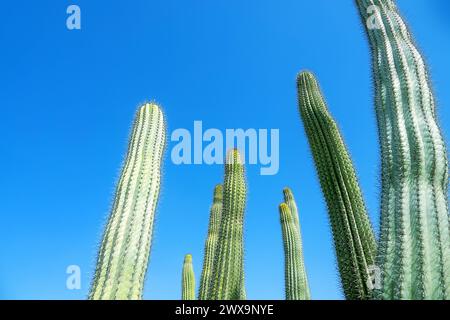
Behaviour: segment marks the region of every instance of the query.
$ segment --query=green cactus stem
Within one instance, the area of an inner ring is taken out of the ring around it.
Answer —
[[[246,201],[246,185],[244,167],[238,151],[234,149],[227,154],[227,161],[225,165],[225,177],[223,187],[223,205],[222,218],[219,230],[219,238],[217,246],[210,299],[215,300],[240,300],[245,299],[244,277],[243,242],[243,224]]]
[[[200,282],[200,285],[198,297],[199,300],[204,300],[208,299],[211,285],[212,281],[212,276],[214,265],[215,254],[219,235],[219,230],[222,212],[223,188],[221,184],[218,184],[214,190],[213,203],[211,207],[207,239],[206,238],[205,244],[203,266]]]
[[[295,199],[291,190],[291,189],[287,187],[283,189],[284,203],[286,203],[288,206],[291,212],[292,216],[292,218],[299,232],[300,236],[300,242],[301,240],[301,233],[299,220],[299,216],[297,204],[296,205]]]
[[[116,191],[112,209],[100,247],[95,274],[88,298],[95,300],[114,299],[141,299],[143,287],[150,251],[155,211],[159,195],[160,183],[160,170],[166,135],[164,117],[159,107],[153,103],[147,103],[138,110],[135,118],[126,158]]]
[[[448,201],[448,172],[447,151],[442,134],[437,122],[434,97],[425,63],[413,39],[394,2],[390,0],[357,0],[356,4],[360,12],[368,37],[372,53],[376,111],[381,149],[382,174],[381,223],[379,248],[377,264],[381,270],[381,286],[376,292],[376,298],[385,299],[450,299],[450,235]]]
[[[347,299],[367,299],[371,297],[372,289],[369,284],[371,269],[375,262],[376,246],[375,239],[352,162],[338,128],[335,122],[329,113],[318,85],[313,75],[308,72],[302,72],[298,78],[298,87],[300,112],[313,156],[323,193],[327,204],[337,258],[343,290]]]
[[[298,219],[296,220],[293,213],[288,204],[282,203],[279,207],[285,257],[285,294],[286,300],[310,300],[310,293],[304,263],[301,239],[299,231]],[[287,193],[292,194],[288,188]]]
[[[192,260],[192,256],[188,253],[185,257],[183,265],[182,274],[182,300],[195,300],[195,277]]]

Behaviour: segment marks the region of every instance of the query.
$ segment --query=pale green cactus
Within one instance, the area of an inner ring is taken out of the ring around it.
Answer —
[[[356,0],[368,36],[372,53],[376,108],[382,157],[381,229],[377,264],[381,270],[381,289],[377,290],[376,297],[383,299],[450,299],[450,235],[448,201],[448,173],[447,152],[443,137],[437,122],[434,98],[426,66],[422,57],[415,44],[409,31],[392,0]]]
[[[300,235],[300,244],[302,247],[301,242],[301,230],[299,221],[299,217],[298,208],[293,194],[291,189],[287,187],[283,189],[284,203],[286,203],[288,206],[291,212],[293,221],[297,228]]]
[[[110,217],[101,244],[95,274],[89,295],[89,299],[141,299],[144,281],[150,252],[155,211],[159,195],[161,174],[160,170],[166,135],[164,116],[159,107],[153,103],[147,103],[138,110],[136,115],[126,158],[118,184]]]
[[[335,122],[329,113],[320,91],[319,87],[313,75],[308,72],[302,72],[298,78],[298,87],[300,112],[313,156],[320,181],[327,205],[332,229],[339,270],[344,293],[347,299],[367,299],[371,297],[372,293],[370,282],[371,269],[375,263],[376,245],[375,239],[351,159]]]
[[[219,230],[219,239],[216,250],[216,254],[210,296],[209,298],[213,300],[230,300],[245,299],[244,272],[244,264],[243,255],[244,251],[243,240],[243,225],[246,200],[246,183],[245,179],[244,166],[237,150],[231,150],[227,155],[227,161],[225,165],[225,177],[223,187],[223,205],[222,218]]]
[[[283,202],[279,207],[285,257],[285,294],[286,300],[310,300],[310,292],[305,268],[302,248],[301,237],[299,231],[298,217],[294,219],[294,214],[289,205]],[[295,203],[291,203],[291,206],[296,208],[296,205],[292,196],[292,192],[288,189],[285,189],[285,194],[288,194],[289,200]]]
[[[213,203],[211,207],[207,239],[206,238],[204,253],[203,268],[200,281],[200,285],[198,297],[199,300],[204,300],[208,299],[212,280],[212,275],[214,267],[215,254],[219,235],[219,230],[222,212],[223,188],[221,184],[218,184],[214,190]]]
[[[193,266],[192,257],[189,253],[185,257],[183,265],[182,274],[182,300],[195,300],[195,276]]]

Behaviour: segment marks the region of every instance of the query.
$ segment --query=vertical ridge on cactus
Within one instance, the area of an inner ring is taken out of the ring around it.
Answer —
[[[187,254],[184,259],[183,267],[182,272],[182,300],[195,300],[195,276],[193,267],[192,256],[189,254]]]
[[[89,299],[141,299],[144,279],[148,262],[151,244],[155,210],[159,195],[161,174],[160,170],[166,135],[164,117],[159,107],[153,103],[147,103],[138,109],[135,119],[125,161],[115,194],[113,206],[99,250],[96,269],[89,295]]]
[[[212,274],[214,267],[215,254],[219,235],[219,230],[222,212],[223,188],[221,184],[218,184],[214,190],[213,203],[211,207],[207,238],[205,244],[203,266],[200,282],[200,286],[198,296],[199,301],[208,299],[212,280]]]
[[[450,299],[450,235],[448,201],[448,171],[447,152],[443,137],[437,122],[434,97],[425,63],[393,1],[389,0],[357,0],[356,4],[366,29],[372,53],[374,84],[375,82],[376,111],[381,149],[382,174],[381,223],[379,251],[377,262],[381,270],[382,279],[381,288],[376,291],[376,298],[385,299]]]
[[[371,295],[371,289],[368,284],[370,268],[374,263],[376,251],[376,242],[352,162],[338,128],[335,122],[329,113],[316,80],[312,73],[302,72],[298,78],[299,108],[315,163],[322,190],[327,204],[332,230],[337,259],[343,290],[347,299],[368,299]]]
[[[219,230],[219,239],[217,244],[210,299],[215,300],[236,300],[245,299],[244,275],[243,244],[243,224],[246,201],[246,187],[244,167],[239,152],[235,149],[228,151],[225,167],[225,177],[223,187],[223,201],[222,218]]]
[[[285,257],[285,294],[286,300],[310,300],[310,293],[304,263],[301,239],[299,231],[299,226],[289,205],[283,202],[279,207]],[[287,189],[290,194],[290,190]]]

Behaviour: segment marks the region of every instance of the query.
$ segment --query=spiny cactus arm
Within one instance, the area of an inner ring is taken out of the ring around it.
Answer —
[[[333,234],[334,242],[343,289],[347,299],[368,299],[371,295],[371,288],[368,287],[369,269],[374,263],[376,248],[375,237],[366,210],[362,195],[351,160],[337,126],[327,109],[315,77],[310,72],[302,72],[298,78],[299,108],[315,163],[321,186],[327,205]]]
[[[450,232],[448,202],[448,172],[447,151],[442,134],[437,122],[434,97],[425,63],[393,1],[389,0],[357,0],[356,4],[366,29],[372,51],[373,73],[376,95],[376,109],[382,157],[381,231],[377,264],[381,269],[382,281],[381,290],[377,290],[376,298],[389,299],[450,299]]]
[[[299,231],[300,237],[300,242],[301,240],[301,233],[299,220],[299,216],[297,204],[296,205],[295,199],[291,190],[291,189],[286,187],[283,190],[284,201],[288,206],[291,212],[292,216],[292,218]]]
[[[279,207],[285,257],[285,292],[286,300],[310,300],[310,293],[305,269],[301,242],[296,221],[289,207],[286,203],[282,203]]]
[[[221,184],[220,184],[215,187],[214,191],[214,195],[213,202],[210,212],[210,216],[207,239],[206,238],[204,253],[203,268],[201,276],[199,292],[198,297],[199,300],[207,300],[209,296],[210,289],[212,281],[212,276],[214,265],[215,254],[219,235],[219,230],[222,212],[223,188]]]
[[[116,191],[112,211],[101,244],[94,277],[89,295],[89,299],[141,299],[144,279],[147,267],[151,244],[154,216],[160,189],[160,170],[166,135],[164,117],[159,107],[153,103],[147,103],[138,109],[136,116],[125,162]]]
[[[182,300],[195,300],[195,277],[192,260],[192,256],[188,253],[185,257],[183,265],[182,274]]]
[[[219,230],[219,239],[216,251],[216,255],[214,267],[212,287],[210,299],[215,300],[231,300],[242,299],[245,295],[244,283],[243,238],[243,224],[246,201],[246,186],[244,168],[238,150],[231,150],[227,155],[227,161],[225,167],[225,177],[223,187],[223,202],[222,219]]]

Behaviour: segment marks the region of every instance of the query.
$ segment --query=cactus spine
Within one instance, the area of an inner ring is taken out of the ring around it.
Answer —
[[[192,256],[189,254],[187,254],[184,259],[183,267],[182,272],[182,300],[195,300],[195,277],[192,260]]]
[[[310,293],[304,263],[302,247],[301,236],[299,231],[298,216],[296,220],[294,212],[290,207],[297,208],[290,189],[285,189],[284,192],[289,196],[290,206],[286,203],[282,203],[279,207],[285,256],[285,295],[287,300],[310,300]]]
[[[245,299],[244,277],[243,244],[243,223],[246,201],[246,186],[244,168],[239,152],[234,149],[227,154],[227,160],[225,166],[225,177],[223,187],[223,205],[222,218],[219,230],[219,239],[216,251],[213,278],[210,299],[215,300],[230,300]]]
[[[152,103],[147,103],[138,110],[136,115],[126,158],[116,191],[111,214],[100,247],[95,274],[89,296],[90,299],[141,299],[144,279],[147,267],[151,244],[154,216],[160,188],[160,169],[162,156],[165,145],[165,126],[163,114],[158,106]]]
[[[215,187],[214,192],[213,203],[210,212],[210,217],[207,238],[205,244],[204,255],[203,268],[201,276],[199,292],[198,297],[199,300],[204,300],[208,299],[212,280],[212,274],[214,266],[214,261],[215,255],[219,234],[219,230],[222,212],[223,188],[221,184],[220,184]]]
[[[368,286],[370,268],[374,263],[376,248],[376,243],[352,162],[336,124],[329,113],[321,94],[319,87],[313,75],[308,72],[302,72],[298,78],[299,106],[305,129],[313,155],[317,171],[326,201],[330,219],[339,269],[344,292],[347,299],[368,299],[371,295],[371,290]]]
[[[382,174],[381,223],[378,263],[382,272],[382,287],[375,296],[382,299],[450,299],[450,233],[447,191],[448,185],[448,174],[447,153],[443,138],[437,123],[434,99],[425,63],[393,1],[389,0],[356,1],[366,29],[372,51],[374,80],[376,91],[376,110],[381,148]]]

